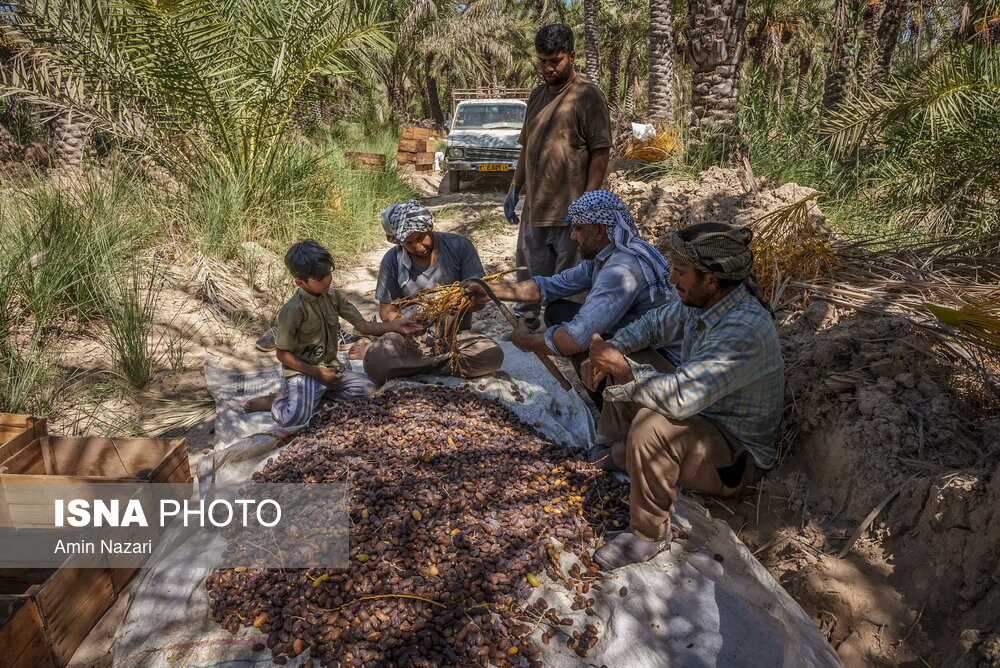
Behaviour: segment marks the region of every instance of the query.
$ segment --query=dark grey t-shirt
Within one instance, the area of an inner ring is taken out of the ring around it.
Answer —
[[[390,303],[402,297],[411,295],[420,290],[438,285],[445,285],[469,278],[480,278],[486,275],[478,253],[470,240],[463,236],[449,233],[435,232],[435,236],[438,247],[438,261],[427,267],[420,267],[410,261],[408,269],[400,270],[400,256],[407,254],[401,245],[387,251],[381,262],[374,296],[381,302]],[[471,325],[471,313],[463,319],[462,329],[468,329]]]

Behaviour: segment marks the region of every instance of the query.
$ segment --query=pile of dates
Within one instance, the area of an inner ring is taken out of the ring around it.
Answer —
[[[329,666],[541,666],[540,649],[531,637],[537,627],[546,645],[555,636],[583,657],[596,644],[599,631],[587,594],[601,574],[588,557],[603,531],[626,527],[628,485],[582,461],[569,446],[554,444],[504,406],[465,390],[431,386],[379,394],[369,399],[343,403],[316,418],[313,424],[252,478],[255,483],[349,483],[350,567],[326,572],[311,570],[236,569],[217,571],[206,581],[214,619],[233,633],[252,626],[268,637],[254,649],[269,649],[278,665],[307,651],[310,661]],[[543,575],[570,588],[583,621],[559,617],[534,591]]]

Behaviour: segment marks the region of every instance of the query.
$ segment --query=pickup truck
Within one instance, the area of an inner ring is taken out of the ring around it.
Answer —
[[[514,172],[521,147],[518,141],[526,110],[526,103],[519,99],[475,99],[458,102],[454,114],[446,144],[446,161],[450,192],[458,192],[463,175],[484,172]]]

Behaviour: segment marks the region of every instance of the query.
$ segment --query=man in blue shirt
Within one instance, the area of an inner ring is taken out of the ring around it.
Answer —
[[[681,300],[656,309],[616,333],[609,343],[595,336],[580,374],[585,384],[594,389],[600,380],[610,378],[597,433],[611,444],[609,466],[628,472],[630,479],[630,531],[617,536],[595,554],[595,560],[609,569],[647,560],[664,549],[670,540],[670,519],[680,486],[720,496],[735,495],[777,462],[776,435],[783,413],[784,382],[781,349],[771,312],[752,273],[751,231],[715,222],[688,227],[671,235],[667,252],[672,268],[670,279]],[[680,337],[683,341],[678,365],[639,364],[634,352]]]
[[[532,333],[522,319],[509,338],[522,351],[570,357],[578,373],[594,334],[609,335],[639,318],[649,311],[676,299],[667,279],[670,269],[662,254],[640,236],[628,208],[613,194],[605,190],[596,190],[585,194],[573,202],[568,210],[573,236],[585,260],[580,264],[550,277],[537,276],[531,279],[514,283],[499,283],[492,286],[496,296],[502,300],[545,304],[545,322],[548,328],[542,333]],[[470,286],[469,292],[476,303],[485,303],[488,299],[478,286]],[[667,342],[667,357],[680,351],[680,342]],[[590,290],[583,304],[564,299]],[[590,392],[596,404],[601,409],[603,401],[599,391]]]

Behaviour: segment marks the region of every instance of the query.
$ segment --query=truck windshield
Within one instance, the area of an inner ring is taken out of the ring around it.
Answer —
[[[520,128],[523,123],[525,112],[525,105],[498,103],[500,104],[468,104],[459,106],[456,113],[454,129],[475,129]]]

